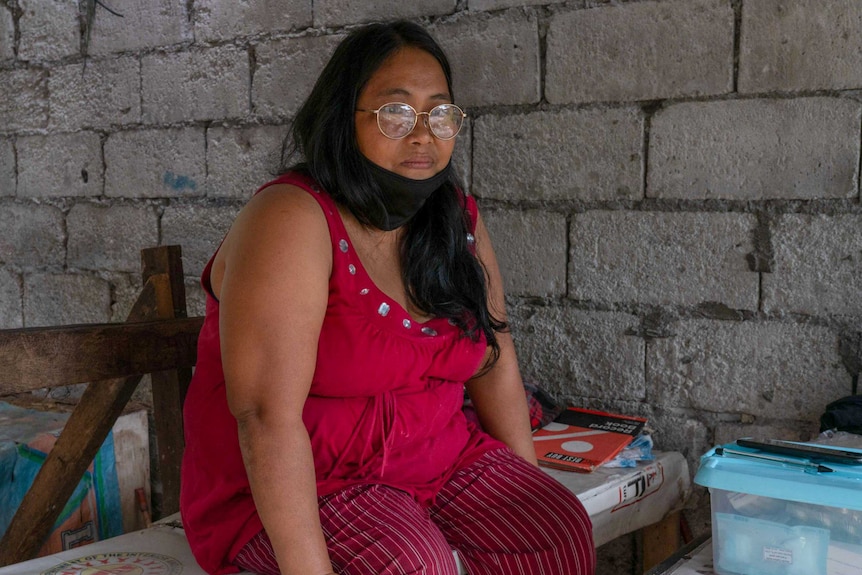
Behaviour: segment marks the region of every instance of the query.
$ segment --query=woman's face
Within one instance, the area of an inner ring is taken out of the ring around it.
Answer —
[[[386,103],[398,102],[409,104],[418,112],[427,112],[438,105],[452,102],[444,73],[438,61],[429,53],[414,47],[404,47],[392,54],[371,77],[359,95],[357,109],[376,110]],[[367,159],[385,169],[411,179],[427,179],[441,171],[449,162],[454,148],[455,138],[443,141],[433,136],[423,120],[428,116],[419,116],[412,132],[403,138],[394,140],[383,135],[378,128],[376,114],[368,112],[355,112],[356,137],[359,150]]]

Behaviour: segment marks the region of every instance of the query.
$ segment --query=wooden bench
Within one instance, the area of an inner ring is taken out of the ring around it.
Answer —
[[[142,289],[125,323],[117,323],[0,330],[0,396],[81,383],[89,384],[0,541],[0,567],[32,558],[38,551],[85,471],[107,436],[144,374],[151,374],[154,416],[159,459],[158,471],[163,487],[162,514],[167,515],[179,510],[179,474],[183,447],[182,404],[196,358],[196,345],[203,318],[187,318],[180,246],[167,246],[142,250]]]

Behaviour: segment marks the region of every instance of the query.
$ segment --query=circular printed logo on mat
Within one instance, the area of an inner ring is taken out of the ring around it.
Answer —
[[[112,553],[92,555],[61,563],[41,573],[41,575],[179,575],[183,568],[179,561],[171,557],[158,554],[143,552],[118,552]]]

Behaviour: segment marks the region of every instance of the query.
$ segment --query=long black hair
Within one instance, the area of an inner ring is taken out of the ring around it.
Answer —
[[[366,25],[353,31],[340,43],[295,117],[286,143],[287,159],[302,157],[303,162],[283,165],[282,172],[293,170],[305,171],[338,202],[346,207],[363,225],[372,225],[368,215],[383,209],[382,193],[363,161],[356,142],[354,114],[360,93],[371,77],[388,58],[403,47],[416,47],[432,55],[443,69],[450,95],[452,91],[451,69],[446,55],[434,39],[419,25],[404,21]],[[486,277],[480,261],[473,254],[473,240],[469,233],[469,216],[459,182],[453,171],[448,181],[431,195],[419,212],[407,223],[401,241],[402,280],[412,304],[427,314],[451,319],[465,334],[475,341],[483,333],[492,351],[491,365],[500,355],[496,332],[507,329],[506,323],[495,318],[488,309]]]

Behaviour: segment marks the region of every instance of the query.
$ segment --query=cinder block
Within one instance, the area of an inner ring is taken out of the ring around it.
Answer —
[[[204,194],[205,170],[205,134],[203,128],[177,128],[173,129],[118,132],[110,134],[105,143],[105,196],[138,198],[147,197],[178,197],[199,196]]]
[[[862,104],[846,98],[813,97],[796,99],[715,101],[682,103],[670,106],[656,113],[651,124],[647,197],[698,199],[712,198],[750,200],[777,198],[792,199],[849,198],[858,196],[859,132]]]
[[[16,168],[15,151],[11,140],[6,138],[0,138],[0,197],[7,196],[14,196],[16,193]]]
[[[208,260],[215,252],[224,236],[229,229],[242,205],[213,207],[194,205],[175,205],[166,208],[161,221],[162,245],[180,245],[182,249],[185,276],[199,277]]]
[[[108,280],[112,288],[111,322],[121,322],[127,319],[142,289],[142,280],[139,266],[135,273],[110,273],[100,272],[100,277]],[[154,245],[145,247],[153,247]]]
[[[65,258],[63,213],[58,208],[46,205],[14,203],[5,202],[0,204],[0,245],[0,264],[11,264],[24,267],[63,266]]]
[[[15,57],[15,29],[14,20],[11,12],[5,4],[0,6],[0,61],[11,60]]]
[[[595,573],[635,574],[640,564],[638,557],[637,537],[633,532],[616,538],[596,548],[596,566]]]
[[[470,11],[487,11],[533,5],[545,5],[551,3],[560,3],[564,0],[556,0],[556,2],[550,2],[547,0],[467,0],[467,6]]]
[[[87,203],[80,203],[73,206],[67,216],[68,242],[68,266],[81,269],[134,272],[140,271],[140,249],[158,245],[158,216],[153,207],[145,205],[103,205]]]
[[[103,171],[100,136],[92,132],[80,132],[68,134],[54,134],[47,136],[22,136],[17,139],[18,161],[18,197],[59,197],[100,195],[103,191]]]
[[[567,228],[565,215],[539,210],[511,211],[483,211],[483,217],[491,238],[503,277],[505,290],[508,295],[543,296],[564,296],[566,291],[566,245]]]
[[[221,0],[197,0],[194,5],[194,21],[195,35],[198,40],[208,41],[233,39],[234,37],[265,32],[271,32],[304,28],[311,26],[312,20],[312,3],[308,0],[259,0],[255,2],[225,2]]]
[[[857,0],[762,0],[742,3],[738,89],[740,93],[778,91],[799,91],[853,89],[862,88],[862,36],[858,33],[862,25],[862,4]]]
[[[192,277],[187,275],[187,279],[185,283],[186,294],[187,316],[192,317],[204,316],[206,308],[206,295],[198,277]]]
[[[734,14],[729,0],[673,0],[660,2],[638,2],[560,13],[552,17],[547,38],[547,72],[545,94],[550,103],[647,100],[728,93],[733,89]]]
[[[523,377],[528,381],[534,381],[557,397],[582,397],[586,395],[594,398],[635,400],[645,398],[644,370],[644,340],[626,333],[638,325],[639,321],[635,316],[612,312],[589,312],[567,308],[519,306],[509,310],[512,329]]]
[[[647,345],[647,380],[650,402],[655,405],[701,410],[711,412],[743,413],[777,419],[798,419],[816,421],[822,412],[825,403],[851,393],[851,379],[838,354],[838,337],[829,328],[811,325],[774,322],[728,322],[708,320],[686,320],[672,325],[673,337],[651,340]]]
[[[143,2],[139,0],[112,0],[108,5],[123,17],[117,17],[97,7],[95,21],[90,38],[89,53],[95,55],[119,52],[127,52],[194,41],[189,15],[186,7],[191,4],[185,0],[152,0]]]
[[[537,103],[540,99],[540,56],[538,32],[538,24],[534,16],[507,13],[502,16],[463,18],[455,22],[438,25],[429,30],[443,48],[449,58],[452,69],[455,102],[464,107],[498,104],[510,105]]]
[[[662,404],[649,415],[649,426],[656,431],[653,437],[657,449],[664,451],[676,451],[682,453],[686,459],[691,475],[698,469],[700,457],[714,445],[708,426],[701,421],[692,418],[692,413],[681,410],[667,409]],[[649,400],[652,405],[657,406],[655,401],[651,396]],[[702,504],[708,509],[709,505],[708,500]],[[690,514],[686,513],[686,519]]]
[[[140,65],[136,57],[121,57],[107,60],[88,59],[86,64],[71,64],[53,69],[48,82],[50,97],[50,124],[55,129],[71,131],[86,127],[105,127],[139,122],[141,118],[140,89]]]
[[[244,128],[213,127],[208,129],[206,153],[207,161],[206,189],[208,196],[231,197],[247,199],[262,185],[273,178],[280,164],[282,143],[287,129],[282,126],[252,126]]]
[[[295,114],[310,92],[320,73],[344,35],[292,38],[263,43],[256,48],[256,61],[252,89],[252,108],[255,115],[278,117]]]
[[[166,123],[196,120],[235,118],[246,117],[250,110],[250,68],[248,50],[230,45],[207,49],[167,54],[160,53],[144,56],[141,63],[143,118],[144,123]]]
[[[373,2],[358,2],[351,0],[314,0],[314,27],[334,27],[377,20],[414,19],[418,17],[452,13],[456,6],[456,0],[428,0],[421,2],[405,2],[401,0],[377,0]]]
[[[30,327],[107,322],[110,316],[111,295],[109,282],[90,275],[37,273],[24,276],[24,327]]]
[[[825,215],[787,214],[780,217],[772,232],[775,265],[771,273],[763,274],[763,306],[765,311],[774,313],[791,312],[815,316],[824,316],[845,314],[859,317],[862,312],[862,214]]]
[[[602,302],[672,305],[696,305],[707,302],[716,302],[733,309],[757,310],[759,283],[758,273],[749,270],[746,257],[753,249],[752,240],[755,217],[749,214],[729,213],[677,213],[610,211],[590,211],[572,216],[570,238],[569,297],[578,300]]]
[[[636,108],[621,109],[535,112],[522,115],[483,115],[474,122],[473,145],[473,192],[480,197],[510,200],[520,199],[543,200],[570,199],[596,200],[639,199],[643,197],[643,155],[644,121],[642,113]]]
[[[472,167],[472,125],[468,117],[457,138],[451,161],[454,170],[462,182],[465,192],[471,193]]]
[[[45,71],[37,69],[13,69],[0,72],[0,126],[3,131],[38,129],[46,127],[48,122],[48,85]]]
[[[6,269],[0,267],[0,329],[23,328],[22,288],[20,276]]]
[[[80,53],[80,28],[77,2],[63,2],[39,0],[18,0],[21,11],[19,22],[20,35],[18,53],[18,59],[26,61],[41,61],[58,59]]]

